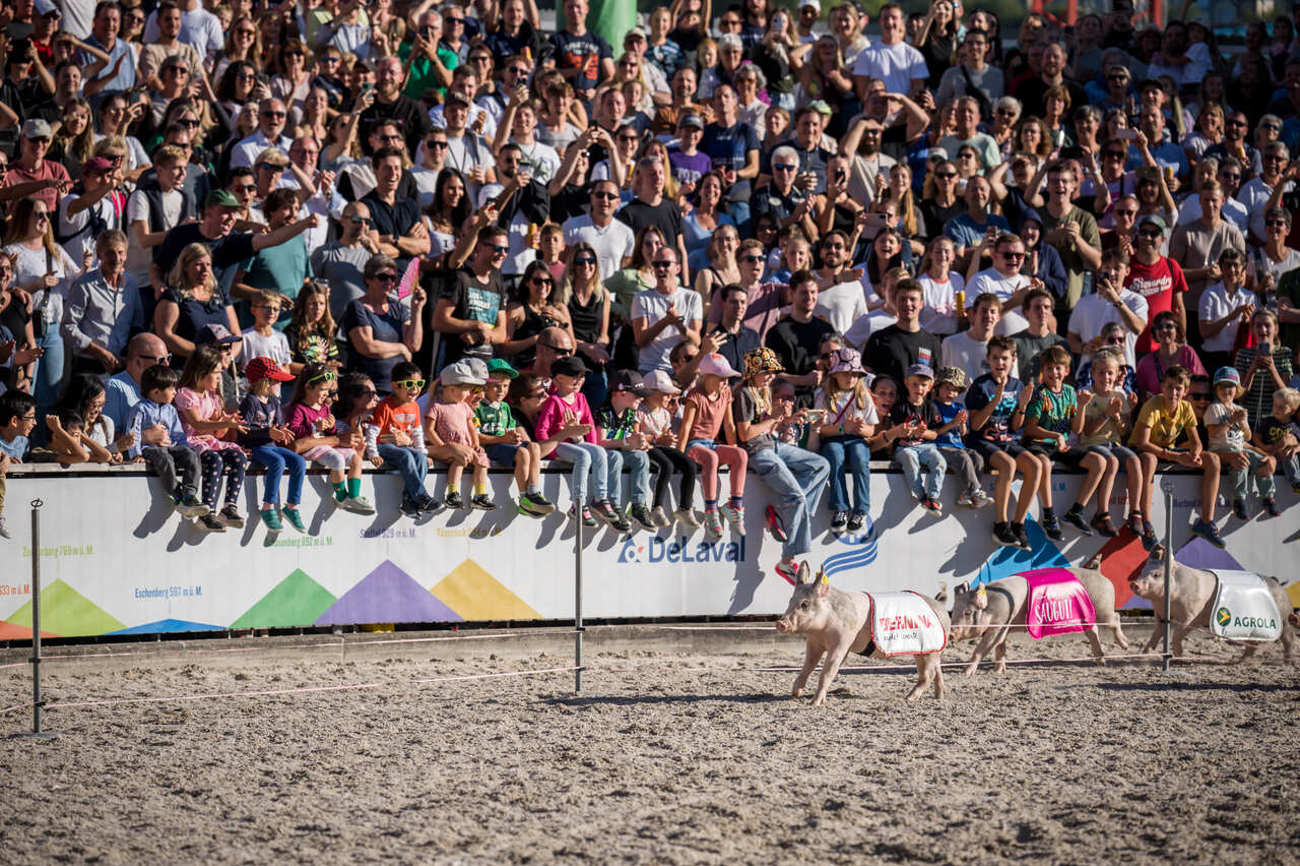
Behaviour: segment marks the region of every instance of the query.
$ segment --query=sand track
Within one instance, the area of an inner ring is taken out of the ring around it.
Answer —
[[[546,863],[1157,862],[1294,863],[1300,840],[1296,750],[1300,668],[1280,665],[1278,649],[1264,650],[1261,662],[1240,667],[1217,664],[1230,652],[1200,636],[1188,641],[1195,662],[1164,678],[1148,663],[1035,665],[967,680],[950,668],[948,701],[902,704],[909,677],[872,670],[845,673],[822,711],[787,698],[793,672],[760,669],[799,663],[799,642],[771,644],[755,636],[757,648],[715,654],[627,651],[592,654],[583,697],[572,696],[572,674],[420,684],[415,679],[566,666],[570,659],[554,652],[499,659],[481,642],[459,659],[403,654],[354,660],[248,656],[216,663],[172,658],[51,666],[47,682],[51,702],[374,683],[366,690],[52,709],[47,725],[63,735],[52,743],[0,740],[0,845],[5,863]],[[1082,639],[1034,644],[1019,636],[1010,658],[1081,656]],[[21,668],[0,671],[0,707],[28,699],[28,674]],[[22,730],[28,715],[0,716],[0,733]],[[951,662],[966,657],[969,643],[945,655]]]

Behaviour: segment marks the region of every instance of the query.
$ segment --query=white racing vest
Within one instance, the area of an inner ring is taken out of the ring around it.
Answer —
[[[1239,641],[1264,642],[1277,640],[1282,634],[1283,619],[1267,581],[1255,573],[1245,571],[1213,569],[1218,584],[1216,596],[1210,619],[1211,632],[1221,638]]]
[[[923,597],[915,592],[904,592],[869,594],[872,604],[871,622],[872,638],[877,648],[886,656],[929,654],[941,652],[946,646],[947,632],[939,618]]]

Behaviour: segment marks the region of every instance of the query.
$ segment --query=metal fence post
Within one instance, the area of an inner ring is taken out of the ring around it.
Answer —
[[[30,661],[32,666],[33,688],[33,716],[32,731],[13,734],[10,738],[29,738],[51,740],[56,738],[57,734],[42,730],[42,718],[43,702],[41,688],[41,645],[40,598],[41,592],[39,567],[40,553],[39,512],[44,503],[39,499],[31,500],[32,601],[32,654]]]
[[[580,694],[582,686],[582,672],[583,628],[582,611],[582,579],[583,536],[582,508],[579,504],[576,508],[575,559],[575,588],[574,683],[575,695]]]
[[[1164,542],[1165,548],[1164,571],[1164,602],[1163,671],[1168,674],[1171,669],[1172,654],[1171,649],[1171,599],[1172,565],[1174,550],[1172,543],[1173,519],[1173,483],[1167,478],[1162,480],[1161,486],[1165,499],[1165,525]]]

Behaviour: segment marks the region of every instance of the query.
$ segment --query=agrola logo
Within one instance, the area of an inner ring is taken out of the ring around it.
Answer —
[[[1224,607],[1220,607],[1216,614],[1217,621],[1220,626],[1226,626],[1230,624],[1231,620],[1231,614],[1228,608]]]
[[[743,562],[746,557],[746,546],[744,536],[737,541],[706,541],[692,542],[685,534],[674,538],[652,537],[642,542],[634,538],[627,539],[621,547],[617,562],[622,563],[651,564],[664,562],[675,563]]]

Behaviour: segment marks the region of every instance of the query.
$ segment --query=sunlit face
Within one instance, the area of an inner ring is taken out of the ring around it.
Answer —
[[[206,281],[212,274],[212,260],[210,256],[203,255],[198,257],[193,260],[186,266],[185,271],[186,276],[192,285],[198,285]]]
[[[303,306],[303,313],[308,323],[320,321],[328,308],[328,300],[326,296],[319,292],[312,292],[307,296]]]

